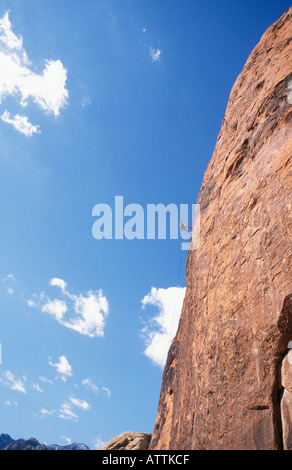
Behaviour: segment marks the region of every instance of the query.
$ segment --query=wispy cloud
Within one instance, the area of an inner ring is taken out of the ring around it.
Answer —
[[[55,414],[55,410],[48,410],[44,408],[42,408],[41,411],[41,415],[42,417],[47,416],[51,416]]]
[[[79,399],[77,398],[71,397],[61,405],[61,407],[59,411],[59,416],[61,419],[78,421],[79,418],[74,409],[74,411],[72,410],[75,408],[77,408],[81,410],[86,411],[90,409],[90,405],[84,400]]]
[[[53,381],[52,380],[45,377],[40,376],[39,379],[41,381],[45,383],[48,383],[53,384]]]
[[[7,274],[2,280],[4,282],[9,281],[7,280],[11,280],[15,281],[15,279],[14,275],[10,273],[11,274]]]
[[[52,114],[56,117],[60,115],[60,110],[66,106],[68,102],[68,91],[66,88],[67,72],[60,60],[46,60],[44,69],[41,74],[35,73],[28,59],[28,56],[23,46],[23,38],[17,35],[13,32],[8,11],[0,20],[0,96],[2,100],[8,95],[13,96],[24,109],[30,101],[36,104],[44,111]],[[1,117],[2,121],[12,125],[15,129],[29,137],[40,132],[39,125],[33,125],[28,121],[28,117],[17,114],[13,117],[6,109]]]
[[[3,403],[7,406],[10,407],[14,407],[18,406],[18,403],[16,401],[12,400],[7,400]]]
[[[66,402],[62,404],[60,409],[59,412],[59,417],[62,419],[67,420],[71,420],[78,421],[78,415],[75,414],[72,409],[72,404]]]
[[[99,437],[98,437],[94,440],[93,444],[93,448],[97,450],[104,446],[107,443],[105,442]]]
[[[61,436],[61,439],[65,440],[65,442],[69,445],[72,443],[71,438],[69,438],[65,436]]]
[[[99,389],[95,384],[92,379],[88,378],[82,381],[82,385],[86,388],[91,391],[95,394],[97,394],[99,391]]]
[[[111,396],[111,391],[106,387],[102,387],[102,389],[106,394],[108,398]]]
[[[86,411],[87,410],[91,407],[90,406],[85,400],[83,400],[76,398],[70,398],[70,401],[72,405],[78,408]]]
[[[56,368],[57,371],[60,375],[62,380],[65,381],[66,381],[67,377],[72,377],[73,375],[72,368],[67,359],[65,356],[60,356],[59,359],[59,361],[55,363],[54,364],[49,356],[49,363],[52,367]]]
[[[12,390],[26,394],[26,390],[25,386],[26,378],[24,377],[20,378],[16,378],[11,371],[6,371],[4,374],[4,378],[1,382]]]
[[[81,107],[84,108],[85,108],[91,105],[92,103],[92,101],[89,96],[85,96],[82,100],[81,103]]]
[[[0,21],[0,39],[3,44],[10,50],[14,50],[21,51],[23,46],[23,41],[22,36],[17,37],[13,32],[11,28],[11,24],[9,18],[9,12],[6,12],[3,17]],[[25,56],[24,55],[23,60],[27,61],[27,57]]]
[[[144,354],[156,364],[163,368],[165,364],[168,350],[177,328],[185,293],[185,288],[177,287],[172,287],[165,289],[152,287],[151,291],[142,299],[142,308],[144,309],[148,306],[153,306],[158,308],[158,315],[151,317],[145,322],[145,326],[142,331],[143,336],[146,348]]]
[[[40,386],[37,382],[36,384],[33,384],[32,387],[37,391],[41,393],[45,392],[44,391],[43,388],[42,390]]]
[[[13,117],[10,113],[6,110],[0,117],[2,121],[12,125],[16,130],[22,133],[28,137],[30,137],[35,134],[39,134],[40,132],[40,126],[38,125],[34,125],[29,122],[27,116],[21,116],[18,114]]]
[[[97,394],[101,391],[105,393],[107,397],[109,397],[111,396],[111,392],[108,387],[102,386],[101,389],[99,389],[91,378],[86,378],[88,379],[85,379],[81,382],[82,384],[86,389],[91,391],[95,394]]]
[[[8,294],[11,295],[14,293],[14,288],[16,280],[13,274],[9,274],[2,278],[2,282],[5,284]]]
[[[162,53],[162,52],[163,51],[158,48],[152,48],[150,45],[149,50],[150,56],[153,62],[155,62],[159,61]]]
[[[50,314],[62,325],[79,333],[91,337],[104,336],[105,321],[109,311],[109,304],[107,299],[104,295],[102,290],[96,291],[89,291],[85,294],[76,295],[69,292],[67,288],[67,283],[63,280],[59,278],[52,278],[49,285],[60,289],[62,298],[51,299],[45,295],[41,295],[38,301],[36,294],[28,302],[28,306],[33,307],[39,307],[42,312]]]

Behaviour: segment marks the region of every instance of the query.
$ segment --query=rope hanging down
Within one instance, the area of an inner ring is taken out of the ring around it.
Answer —
[[[183,253],[181,249],[180,251],[179,264],[177,282],[177,289],[180,288],[180,277],[181,273],[182,255]],[[177,292],[175,298],[174,306],[173,311],[172,318],[171,335],[172,337],[173,323],[174,317],[177,303],[178,291]],[[182,221],[180,221],[180,228],[181,232],[183,230],[189,233],[192,233],[187,229],[192,229],[192,227],[190,227],[182,223]]]
[[[177,289],[180,288],[180,279],[181,271],[182,255],[183,253],[181,249],[180,251],[179,264],[177,282]],[[172,319],[171,332],[171,337],[172,335],[173,325],[174,317],[177,303],[178,293],[178,289],[177,292],[175,296],[174,308],[173,309]],[[180,229],[181,231],[185,231],[191,234],[191,233],[188,229],[192,230],[192,227],[185,225],[181,220],[180,223]]]

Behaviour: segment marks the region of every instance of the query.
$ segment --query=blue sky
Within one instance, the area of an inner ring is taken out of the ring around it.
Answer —
[[[134,0],[0,0],[0,218],[0,340],[2,347],[2,363],[0,367],[0,398],[1,430],[15,438],[33,436],[42,442],[64,444],[75,441],[83,442],[93,449],[126,430],[152,432],[156,416],[166,350],[176,327],[185,290],[185,267],[187,252],[181,250],[181,239],[96,240],[92,235],[93,207],[100,202],[114,207],[115,196],[122,195],[126,204],[194,204],[217,138],[231,89],[246,60],[268,26],[278,19],[291,4],[284,1]]]

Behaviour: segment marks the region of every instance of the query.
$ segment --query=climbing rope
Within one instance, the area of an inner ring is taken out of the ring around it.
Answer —
[[[180,287],[180,276],[181,272],[182,256],[183,253],[181,249],[180,251],[179,264],[177,282],[177,289]],[[178,291],[177,291],[175,297],[174,307],[173,309],[172,318],[171,333],[171,337],[173,337],[173,327],[174,317],[176,309],[178,295]]]

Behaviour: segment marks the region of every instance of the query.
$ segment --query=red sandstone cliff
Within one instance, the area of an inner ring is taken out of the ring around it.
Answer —
[[[198,201],[201,205],[201,243],[197,250],[189,252],[187,264],[187,289],[177,334],[170,348],[164,372],[158,412],[150,449],[279,449],[292,447],[292,359],[286,356],[288,343],[292,338],[292,98],[292,6],[277,22],[268,29],[250,56],[232,91],[215,149],[204,178]]]

